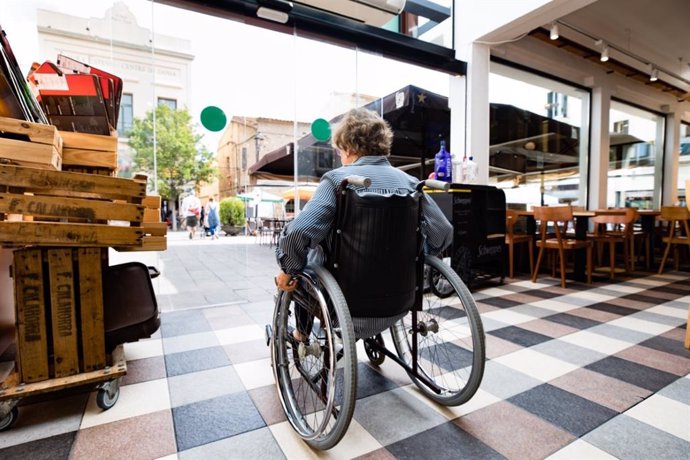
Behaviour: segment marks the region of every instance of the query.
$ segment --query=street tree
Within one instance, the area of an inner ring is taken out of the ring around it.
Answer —
[[[156,108],[155,117],[156,133],[155,142],[158,191],[162,198],[168,200],[168,209],[172,211],[173,230],[177,228],[177,204],[182,193],[189,187],[198,188],[199,184],[210,181],[218,174],[213,155],[200,141],[202,136],[195,133],[191,117],[187,109],[174,110],[166,105],[160,105]],[[152,178],[154,170],[154,112],[150,109],[143,118],[135,118],[129,137],[130,146],[135,150],[134,161],[135,167],[140,171],[144,171]]]

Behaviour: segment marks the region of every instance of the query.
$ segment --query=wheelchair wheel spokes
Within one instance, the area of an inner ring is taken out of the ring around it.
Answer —
[[[410,377],[428,397],[442,404],[449,405],[459,405],[470,399],[479,387],[483,374],[485,354],[483,327],[472,296],[454,271],[437,258],[427,257],[428,272],[432,273],[437,286],[445,286],[439,297],[437,289],[425,290],[422,311],[417,312],[418,327],[417,338],[417,372],[431,381],[440,389],[440,394],[426,385],[411,372]],[[391,329],[396,349],[400,357],[411,366],[413,349],[412,316],[410,313]],[[448,286],[452,287],[452,292],[448,292]]]
[[[332,297],[338,295],[339,291],[334,294],[305,275],[300,278],[300,286],[293,295],[282,293],[276,304],[271,345],[274,373],[281,402],[289,421],[300,437],[317,449],[327,449],[336,444],[343,436],[351,419],[354,408],[354,384],[356,377],[354,342],[354,332],[342,332],[343,323],[352,330],[350,317],[344,318],[342,312],[348,313],[343,299],[341,299],[345,309],[333,306]],[[298,315],[302,332],[307,334],[307,340],[301,343],[292,337],[292,331],[298,328]],[[308,327],[304,326],[305,310],[309,315]],[[351,347],[343,346],[344,339],[351,341]]]

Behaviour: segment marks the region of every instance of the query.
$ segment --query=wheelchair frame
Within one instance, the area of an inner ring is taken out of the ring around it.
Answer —
[[[354,412],[357,379],[356,336],[345,297],[334,277],[324,266],[310,266],[297,277],[299,287],[291,293],[279,291],[272,323],[267,329],[267,342],[270,346],[273,369],[279,396],[288,420],[299,436],[314,448],[325,450],[335,446],[345,434]],[[420,302],[429,300],[429,309],[418,306],[389,328],[396,352],[386,348],[382,333],[364,339],[365,352],[374,366],[379,366],[387,356],[402,367],[425,395],[440,404],[451,406],[467,402],[476,392],[483,376],[485,353],[483,326],[472,296],[458,275],[438,257],[426,256],[422,286],[418,286]],[[307,310],[312,322],[307,342],[299,342],[294,339],[289,321],[297,320],[297,308]],[[449,185],[436,181],[420,182],[419,192],[424,185],[441,188]],[[365,179],[348,177],[343,184],[343,188],[349,183],[364,184]],[[441,303],[431,308],[432,298]],[[411,316],[411,324],[406,324],[407,316]],[[440,330],[449,323],[448,330]],[[438,342],[450,338],[449,342]],[[465,379],[461,373],[469,374]]]

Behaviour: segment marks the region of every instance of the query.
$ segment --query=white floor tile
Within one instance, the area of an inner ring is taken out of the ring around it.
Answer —
[[[663,324],[636,318],[634,316],[636,315],[630,315],[613,320],[608,322],[608,324],[654,335],[660,335],[676,327],[672,325]]]
[[[496,358],[492,361],[502,364],[507,367],[517,370],[533,378],[546,382],[570,372],[578,368],[578,366],[568,363],[536,351],[529,349],[524,349]]]
[[[559,338],[560,340],[602,353],[611,355],[619,352],[632,346],[634,344],[586,331],[579,331]]]
[[[412,384],[402,388],[437,411],[449,420],[452,420],[488,406],[497,402],[501,401],[501,399],[479,388],[474,396],[467,402],[459,406],[444,406],[437,403],[428,398],[420,391],[416,385]]]
[[[547,460],[580,460],[584,459],[591,460],[616,460],[616,457],[611,455],[587,442],[580,439],[578,439],[547,458]]]
[[[628,410],[625,414],[647,424],[669,433],[675,436],[690,442],[690,406],[660,395],[653,395],[644,401]]]
[[[659,305],[646,310],[647,312],[659,314],[676,318],[683,319],[685,320],[688,316],[688,312],[687,308],[683,309],[677,308],[661,305]]]
[[[484,318],[488,319],[493,320],[512,325],[519,324],[534,320],[534,317],[527,315],[522,314],[512,311],[509,309],[502,309],[489,312],[481,315],[483,320]]]
[[[318,451],[311,448],[298,436],[288,422],[284,422],[272,425],[269,427],[274,437],[288,459],[335,459],[354,458],[381,448],[382,446],[353,418],[347,432],[338,445],[327,451]]]
[[[545,299],[540,301],[535,302],[531,302],[530,305],[550,310],[556,312],[565,312],[580,308],[580,305],[573,304],[557,300],[549,299]]]
[[[233,344],[260,339],[264,339],[264,328],[256,324],[248,325],[238,327],[219,330],[215,331],[215,333],[221,345]]]
[[[101,410],[96,403],[96,392],[91,393],[81,424],[81,429],[134,417],[170,408],[170,402],[167,379],[160,379],[136,384],[121,386],[119,398],[113,407],[105,411]]]
[[[126,360],[129,361],[159,356],[163,356],[162,339],[146,339],[135,342],[124,344],[124,352]]]
[[[248,390],[274,384],[274,377],[271,365],[271,361],[269,358],[263,359],[235,365],[234,367],[244,386]]]

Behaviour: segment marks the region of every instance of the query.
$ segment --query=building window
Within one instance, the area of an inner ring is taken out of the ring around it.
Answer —
[[[247,166],[247,149],[246,147],[242,147],[241,152],[241,160],[242,170],[245,170],[246,172]]]
[[[133,125],[133,95],[129,93],[123,93],[121,99],[117,126],[118,136],[121,137],[128,137]]]
[[[643,209],[652,209],[659,205],[661,197],[661,172],[664,137],[664,116],[617,101],[612,101],[610,112],[610,142],[607,193],[607,207],[637,207]]]
[[[589,105],[590,95],[588,91],[565,83],[508,66],[492,62],[489,83],[490,115],[490,136],[489,183],[504,190],[507,202],[517,208],[568,203],[576,205],[586,205],[587,161],[589,153]]]
[[[169,107],[172,111],[176,111],[177,109],[177,100],[175,99],[159,97],[158,100],[158,105],[165,105]]]

